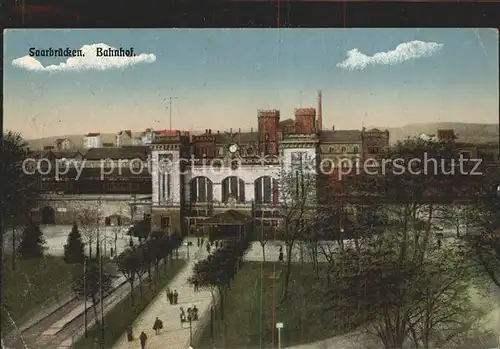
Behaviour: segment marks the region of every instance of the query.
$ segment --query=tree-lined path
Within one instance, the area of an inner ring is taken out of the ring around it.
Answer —
[[[192,274],[192,269],[199,258],[206,258],[207,254],[204,248],[196,252],[197,247],[193,247],[191,257],[188,263],[177,275],[168,286],[172,290],[176,290],[179,294],[178,305],[170,305],[166,296],[166,288],[159,293],[158,295],[134,323],[133,327],[134,341],[128,342],[125,334],[123,334],[113,348],[118,349],[135,349],[140,348],[139,337],[142,330],[147,334],[148,338],[146,347],[149,349],[185,349],[189,347],[190,335],[189,324],[185,324],[181,328],[180,317],[180,307],[183,307],[185,311],[194,305],[198,308],[199,318],[199,322],[192,322],[192,329],[193,339],[197,329],[201,328],[201,324],[205,314],[209,314],[212,297],[209,290],[201,290],[195,293],[192,286],[188,284],[187,280]],[[154,321],[158,317],[163,323],[163,328],[160,335],[155,335],[153,328]]]

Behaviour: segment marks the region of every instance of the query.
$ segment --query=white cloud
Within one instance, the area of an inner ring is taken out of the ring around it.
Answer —
[[[134,53],[134,55],[122,57],[98,57],[97,54],[98,49],[105,51],[109,49],[117,49],[103,43],[85,45],[80,48],[83,55],[78,57],[68,57],[65,62],[62,62],[56,65],[49,65],[45,66],[35,58],[27,55],[13,60],[11,64],[15,67],[25,69],[30,71],[45,72],[61,72],[70,71],[97,70],[101,71],[111,69],[124,68],[143,63],[152,63],[156,61],[156,56],[151,53],[142,53],[140,54]]]
[[[376,53],[372,56],[368,56],[362,53],[357,49],[353,49],[347,52],[347,58],[342,62],[337,64],[337,67],[349,70],[363,70],[369,66],[382,65],[395,65],[413,59],[430,56],[441,49],[444,45],[433,42],[411,41],[412,42],[403,43],[397,46],[394,50],[386,52],[380,52]]]

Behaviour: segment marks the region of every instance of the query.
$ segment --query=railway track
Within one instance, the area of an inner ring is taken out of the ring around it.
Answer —
[[[79,328],[84,327],[84,304],[83,300],[75,298],[31,326],[23,330],[20,335],[11,335],[5,342],[7,348],[12,349],[26,349],[26,346],[31,349],[52,348],[54,343],[61,343]],[[116,304],[116,298],[124,294],[128,294],[126,281],[121,281],[116,284],[114,289],[105,296],[104,301],[105,309]],[[54,325],[75,311],[79,313],[71,319],[55,333],[51,335],[46,334]],[[94,314],[91,303],[87,301],[87,320],[89,327],[92,325]]]

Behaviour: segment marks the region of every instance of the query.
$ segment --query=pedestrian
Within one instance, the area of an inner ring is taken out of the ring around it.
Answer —
[[[167,292],[167,296],[168,300],[171,305],[174,304],[173,301],[173,294],[172,292],[168,287]]]
[[[194,288],[194,292],[198,292],[199,284],[197,280],[194,280],[193,283]]]
[[[201,240],[200,246],[203,246],[204,242],[204,235],[203,237],[202,235]]]
[[[129,326],[127,330],[127,339],[130,343],[131,342],[134,340],[133,335],[133,330],[132,326]]]
[[[157,317],[155,321],[153,327],[154,332],[155,330],[156,335],[159,335],[161,330],[163,326],[162,321]]]
[[[441,249],[442,243],[441,238],[438,238],[437,242],[438,248],[439,249]]]
[[[184,324],[185,321],[186,323],[186,316],[183,308],[181,306],[180,311],[180,316],[181,328],[183,328]]]
[[[198,320],[198,310],[196,306],[197,305],[193,305],[192,311],[193,315],[193,320],[196,321]]]
[[[141,349],[145,349],[147,340],[147,336],[144,331],[142,332],[141,333],[139,339],[140,339]]]
[[[279,261],[283,261],[284,257],[283,251],[283,247],[280,247],[279,252]]]
[[[178,296],[179,296],[176,289],[175,291],[174,289],[173,298],[172,296],[173,300],[173,304],[178,304]]]
[[[219,243],[217,239],[215,242],[215,248],[217,249],[219,247]]]
[[[207,242],[206,247],[207,253],[210,254],[211,247],[209,243],[210,242]]]
[[[113,257],[114,255],[114,251],[113,247],[111,247],[110,252],[110,256]]]
[[[200,247],[200,243],[201,241],[200,237],[197,237],[197,247]]]

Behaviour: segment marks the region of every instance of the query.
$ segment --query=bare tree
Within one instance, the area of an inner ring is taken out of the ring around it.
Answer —
[[[93,245],[99,243],[98,238],[99,229],[99,225],[101,220],[101,212],[97,206],[85,206],[78,209],[78,213],[76,219],[80,228],[84,242],[88,245],[89,258],[92,258]]]
[[[285,243],[286,250],[285,280],[282,297],[282,300],[286,300],[288,296],[288,291],[290,279],[294,248],[297,242],[301,243],[307,235],[317,227],[318,219],[318,212],[316,209],[316,174],[308,168],[307,159],[300,158],[298,164],[293,164],[288,168],[284,168],[280,173],[279,184],[279,200],[280,224],[278,233]]]
[[[387,172],[382,175],[365,174],[357,185],[357,190],[364,193],[365,201],[361,208],[365,212],[364,216],[359,214],[356,224],[351,226],[352,242],[341,249],[334,250],[330,259],[337,261],[332,272],[339,282],[330,284],[327,299],[331,300],[333,310],[337,313],[350,313],[363,314],[362,318],[351,324],[353,328],[363,324],[366,331],[379,339],[384,348],[401,348],[411,340],[413,347],[426,349],[442,347],[472,329],[482,314],[474,309],[469,292],[474,271],[469,260],[463,257],[462,248],[459,242],[451,243],[442,246],[433,223],[438,208],[453,189],[442,183],[443,177],[431,175],[418,175],[418,168],[410,172],[398,173],[396,169],[386,168]],[[401,159],[430,158],[434,155],[438,158],[450,158],[452,145],[444,142],[433,144],[419,140],[409,140],[396,144],[385,156],[390,159]],[[374,226],[370,234],[362,234],[369,226]],[[383,192],[384,199],[376,196],[377,192]]]

